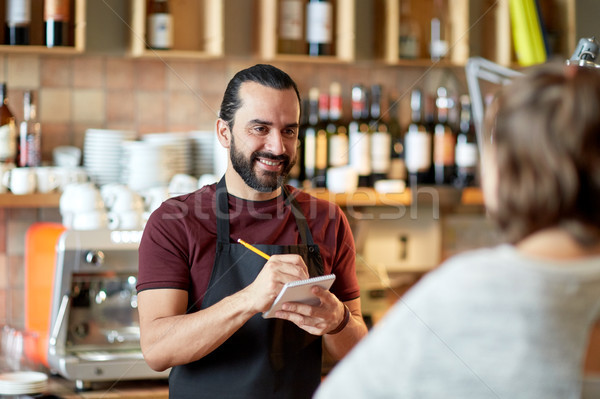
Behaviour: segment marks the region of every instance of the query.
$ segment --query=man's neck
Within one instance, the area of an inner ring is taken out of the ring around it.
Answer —
[[[236,197],[252,201],[263,201],[275,198],[281,194],[281,187],[279,187],[275,190],[271,192],[261,192],[249,187],[237,173],[232,168],[228,168],[225,175],[228,193]]]
[[[529,236],[519,242],[516,246],[522,253],[536,257],[550,259],[575,259],[600,255],[600,243],[590,247],[583,247],[578,243],[565,231],[558,228],[553,228],[540,231]]]

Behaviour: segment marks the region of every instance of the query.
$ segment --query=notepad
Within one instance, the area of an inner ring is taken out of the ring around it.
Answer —
[[[263,313],[263,318],[270,318],[275,317],[275,312],[281,309],[282,304],[288,302],[298,302],[313,305],[319,304],[319,298],[311,292],[311,288],[316,285],[320,286],[324,289],[329,290],[335,279],[335,274],[330,274],[302,280],[286,283],[282,289],[269,310]]]

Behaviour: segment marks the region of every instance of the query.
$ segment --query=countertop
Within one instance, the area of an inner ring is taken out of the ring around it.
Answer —
[[[94,382],[90,390],[76,392],[75,383],[56,376],[49,377],[48,388],[46,394],[54,396],[63,399],[78,399],[83,398],[87,399],[114,398],[127,399],[131,398],[140,399],[159,399],[168,398],[168,385],[167,380],[143,380],[112,382]]]

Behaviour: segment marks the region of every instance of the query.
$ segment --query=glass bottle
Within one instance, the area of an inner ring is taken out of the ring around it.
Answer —
[[[305,26],[304,22],[305,0],[279,0],[278,38],[278,53],[287,54],[306,54],[306,42],[304,39],[304,32]]]
[[[364,187],[368,187],[371,173],[371,159],[369,131],[369,109],[366,89],[361,84],[355,84],[352,88],[352,119],[349,125],[349,130],[350,164],[356,171],[359,177],[358,185]]]
[[[306,40],[308,44],[308,54],[311,56],[329,56],[333,55],[333,6],[330,0],[309,0],[306,10]]]
[[[348,157],[349,143],[347,126],[343,121],[341,86],[339,82],[331,82],[329,92],[329,122],[327,126],[329,145],[329,159],[328,163],[329,167],[335,167],[344,166],[349,163],[349,155]]]
[[[413,90],[411,94],[411,122],[408,127],[405,137],[405,163],[411,187],[417,184],[430,184],[432,180],[432,133],[426,126],[423,120],[423,96],[421,90]]]
[[[369,124],[370,132],[371,177],[370,184],[372,185],[378,180],[387,179],[390,168],[391,158],[391,137],[388,126],[383,119],[381,111],[382,107],[382,89],[381,85],[373,85],[371,89],[370,120]]]
[[[16,163],[18,138],[15,118],[8,104],[7,91],[7,87],[5,83],[1,83],[0,88],[0,162],[5,163]]]
[[[167,50],[172,48],[173,44],[173,22],[168,0],[150,0],[148,4],[147,17],[147,48],[154,49]]]
[[[304,135],[304,177],[307,188],[313,187],[316,174],[316,137],[319,119],[319,92],[318,88],[310,88],[308,96],[308,110],[307,123]]]
[[[414,18],[412,17],[410,9],[410,0],[400,0],[399,41],[399,58],[404,59],[415,59],[419,58],[420,42],[420,38],[419,27]]]
[[[12,45],[26,45],[30,44],[31,7],[31,3],[30,0],[6,0],[5,17],[5,44]]]
[[[446,88],[440,86],[437,90],[436,106],[437,114],[437,120],[434,130],[434,148],[433,157],[435,176],[435,183],[439,185],[452,184],[455,172],[455,157],[456,137],[448,119],[450,110],[453,106],[453,101],[448,95]]]
[[[328,137],[327,128],[329,116],[329,96],[327,92],[322,92],[319,94],[318,109],[319,121],[317,126],[315,148],[315,187],[322,188],[326,187],[326,179],[328,164]]]
[[[70,0],[45,0],[44,5],[45,43],[47,47],[64,46],[68,45],[68,41],[70,14]]]
[[[433,61],[438,61],[447,56],[449,50],[449,46],[447,34],[447,23],[446,0],[434,0],[433,4],[434,12],[434,16],[431,21],[430,55]]]
[[[390,169],[388,176],[389,179],[406,180],[406,168],[404,160],[404,131],[403,131],[398,118],[399,100],[398,95],[394,95],[389,99],[388,112],[389,116],[387,124],[391,137],[391,147],[390,152],[391,156]]]
[[[455,153],[455,158],[457,173],[455,184],[458,188],[462,188],[477,185],[476,180],[478,165],[478,147],[476,133],[473,121],[469,95],[463,95],[460,99],[461,106],[460,117],[459,132],[457,138]]]
[[[22,167],[33,167],[41,165],[41,126],[37,119],[36,108],[33,98],[33,93],[27,90],[24,94],[24,120],[20,123],[19,136],[20,148],[17,166]]]

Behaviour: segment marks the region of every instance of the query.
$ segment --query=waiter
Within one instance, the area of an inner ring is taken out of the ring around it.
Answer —
[[[336,205],[315,198],[282,183],[297,157],[300,107],[300,98],[296,84],[286,73],[270,65],[256,65],[236,73],[226,88],[216,126],[218,140],[228,151],[229,163],[225,174],[218,183],[166,201],[151,216],[144,231],[139,251],[138,300],[142,349],[146,362],[155,370],[172,369],[169,379],[170,398],[310,398],[320,382],[322,347],[335,359],[343,357],[367,332],[360,310],[359,289],[355,272],[355,247],[347,219]],[[329,291],[314,286],[313,292],[321,301],[315,306],[289,302],[272,320],[262,318],[285,283],[330,273],[337,275]],[[271,256],[268,261],[236,242],[243,239]]]

